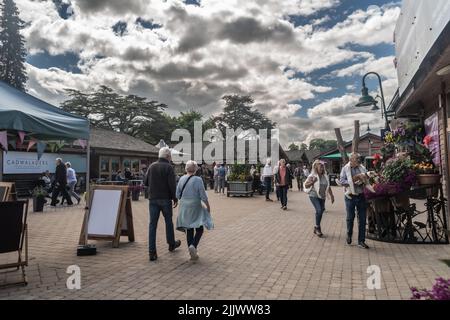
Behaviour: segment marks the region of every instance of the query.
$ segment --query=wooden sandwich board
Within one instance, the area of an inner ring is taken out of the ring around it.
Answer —
[[[89,194],[90,196],[87,209],[86,209],[79,241],[79,245],[87,245],[87,240],[108,240],[112,241],[112,246],[115,248],[119,247],[120,239],[121,236],[128,236],[129,242],[134,242],[135,239],[134,232],[131,201],[128,190],[128,186],[119,186],[93,185],[90,190]]]
[[[15,183],[11,182],[0,182],[0,201],[17,201],[17,195],[15,187]]]

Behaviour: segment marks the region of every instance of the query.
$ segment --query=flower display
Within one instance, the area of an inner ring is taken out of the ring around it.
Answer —
[[[414,164],[413,168],[417,174],[433,174],[438,173],[438,171],[435,165],[431,162],[422,162]]]
[[[411,288],[412,295],[411,299],[414,300],[450,300],[450,279],[445,279],[441,277],[441,278],[436,279],[436,282],[431,290],[424,289],[420,290],[414,287]]]

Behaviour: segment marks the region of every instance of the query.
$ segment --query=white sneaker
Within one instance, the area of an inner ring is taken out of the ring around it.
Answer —
[[[192,245],[190,245],[188,249],[189,251],[190,257],[191,255],[191,260],[198,260],[199,257],[197,253],[197,249]]]

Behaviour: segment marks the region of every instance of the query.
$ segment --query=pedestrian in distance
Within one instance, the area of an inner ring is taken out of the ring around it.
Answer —
[[[330,186],[328,174],[323,163],[317,159],[313,164],[311,174],[307,178],[304,184],[304,189],[306,193],[308,193],[311,202],[315,210],[315,220],[314,233],[319,237],[324,237],[321,229],[321,223],[324,211],[325,211],[325,202],[328,195],[330,198],[333,205],[335,199],[332,190]]]

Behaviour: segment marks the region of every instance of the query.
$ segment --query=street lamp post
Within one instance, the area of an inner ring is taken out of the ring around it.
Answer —
[[[382,85],[382,81],[380,76],[378,73],[374,72],[369,72],[364,75],[364,76],[362,80],[362,93],[361,97],[356,105],[356,107],[362,107],[373,106],[372,110],[376,110],[378,109],[377,105],[377,101],[371,96],[369,95],[369,91],[365,83],[365,80],[368,75],[374,75],[378,77],[381,95],[382,109],[382,118],[384,114],[385,120],[385,129],[388,130],[389,128],[389,123],[387,117],[385,99]]]

